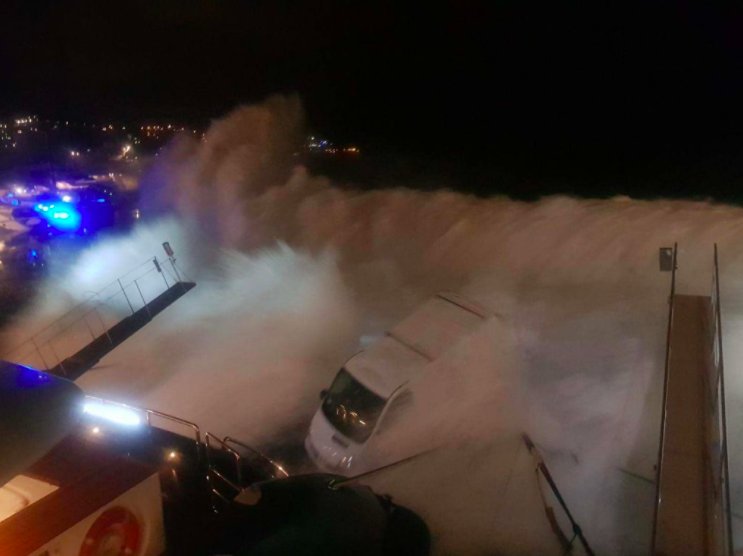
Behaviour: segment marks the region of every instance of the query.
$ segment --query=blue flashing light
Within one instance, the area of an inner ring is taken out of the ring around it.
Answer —
[[[47,221],[50,226],[62,231],[77,231],[81,224],[81,215],[75,207],[69,203],[61,202],[48,205],[40,203],[36,205],[36,209],[40,216]]]
[[[51,378],[48,374],[39,371],[22,365],[16,365],[18,372],[16,378],[16,385],[23,388],[32,388],[39,387],[45,383],[49,382]]]
[[[96,202],[101,203],[105,203],[106,201],[106,199],[104,198],[100,198],[96,200]]]

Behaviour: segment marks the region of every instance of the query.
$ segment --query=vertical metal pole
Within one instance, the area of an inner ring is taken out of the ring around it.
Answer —
[[[179,283],[183,292],[186,293],[187,290],[183,284],[182,280],[175,264],[174,258],[170,257],[169,260]]]
[[[717,243],[714,248],[715,281],[717,332],[719,366],[718,370],[719,382],[720,409],[722,414],[722,429],[721,433],[724,446],[720,453],[723,459],[724,483],[722,497],[724,501],[725,513],[724,518],[726,522],[727,533],[726,546],[728,554],[733,554],[734,550],[731,511],[732,513],[729,483],[728,448],[726,414],[725,386],[724,379],[724,369],[722,345],[721,305],[719,283],[719,267]]]
[[[132,313],[132,314],[136,313],[125,291],[120,279],[117,279],[118,282],[124,295]]]
[[[63,372],[65,376],[69,376],[64,366],[62,361],[57,354],[50,340],[48,343],[49,346],[58,362],[59,365]]]
[[[175,265],[175,263],[172,257],[168,259],[169,260],[176,276],[179,283],[180,282],[183,281],[182,280]]]
[[[242,458],[236,452],[232,452],[235,454],[235,458],[237,477],[237,486],[241,488],[243,488],[242,472],[241,460]]]
[[[87,315],[85,315],[84,314],[83,319],[90,334],[93,340],[95,341],[96,337],[95,337],[89,324],[87,321]]]
[[[666,410],[669,372],[671,352],[671,342],[674,310],[675,306],[675,290],[677,263],[677,243],[674,243],[673,256],[673,262],[669,303],[666,350],[664,366],[664,380],[662,406],[661,428],[656,469],[655,490],[655,503],[652,532],[651,547],[651,555],[655,556],[656,552],[656,539],[658,516],[661,502],[660,495],[662,476],[662,469],[664,457],[664,452],[663,447],[665,438],[666,418]]]
[[[144,307],[151,320],[152,316],[149,308],[142,293],[138,283],[136,279],[134,282],[139,292],[143,302]]]
[[[33,338],[32,336],[31,340],[45,367],[45,370],[49,370],[50,368],[43,355],[40,349],[36,343],[34,336]]]
[[[162,276],[165,282],[166,286],[166,290],[170,288],[165,275],[157,258],[158,257],[153,257],[153,262],[157,270]]]
[[[113,342],[111,338],[108,330],[105,325],[101,316],[98,311],[98,310],[97,306],[94,310],[94,311],[98,317],[98,318],[107,337],[110,343],[113,345]]]

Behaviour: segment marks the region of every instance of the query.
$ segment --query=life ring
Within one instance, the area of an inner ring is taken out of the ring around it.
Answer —
[[[135,515],[127,509],[122,507],[114,507],[106,510],[97,518],[88,531],[79,552],[79,556],[135,556],[139,548],[141,537],[141,527]]]

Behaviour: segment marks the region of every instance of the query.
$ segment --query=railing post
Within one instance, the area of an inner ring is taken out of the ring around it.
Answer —
[[[185,287],[178,271],[173,257],[169,257],[169,260],[179,283],[183,292],[186,293],[186,290],[187,291]]]
[[[50,368],[43,355],[38,345],[37,345],[34,336],[33,338],[32,336],[31,341],[40,357],[45,367],[45,370],[49,370]]]
[[[141,298],[143,302],[144,307],[150,319],[152,318],[152,316],[150,310],[146,301],[143,295],[140,287],[136,279],[134,282],[137,288]]]
[[[116,279],[119,284],[123,293],[133,315],[135,312],[122,284],[120,279]]]
[[[96,339],[88,322],[87,321],[87,315],[86,315],[82,317],[90,334],[92,339],[95,341]]]
[[[169,260],[176,276],[178,281],[178,282],[182,282],[182,280],[176,266],[175,267],[175,263],[172,257],[170,257]]]
[[[153,262],[157,270],[162,276],[166,285],[166,290],[170,288],[165,275],[157,258],[158,257],[153,257]]]
[[[58,364],[62,370],[65,376],[68,376],[68,374],[61,359],[59,357],[50,340],[48,344],[58,362]]]
[[[668,391],[668,383],[671,353],[671,343],[675,302],[675,294],[678,248],[675,242],[672,253],[671,283],[670,288],[669,307],[667,323],[666,350],[665,349],[664,372],[661,423],[661,429],[658,450],[655,478],[655,484],[654,509],[651,544],[651,555],[655,556],[656,552],[656,537],[659,511],[661,502],[660,498],[663,462],[664,458],[664,452],[663,448],[665,439],[666,419],[666,407]]]
[[[236,455],[235,460],[237,475],[237,486],[241,488],[243,488],[242,472],[241,457],[236,452],[232,452]]]
[[[715,280],[714,287],[716,327],[717,331],[718,373],[718,401],[721,413],[721,433],[723,445],[721,451],[722,465],[721,474],[722,490],[722,505],[724,513],[725,527],[727,534],[725,539],[727,552],[732,555],[734,550],[730,488],[728,453],[727,426],[724,372],[724,361],[723,356],[721,307],[719,277],[719,265],[717,243],[714,247],[714,276]]]
[[[97,306],[94,310],[94,311],[98,317],[98,318],[107,337],[111,345],[113,345],[113,342],[111,338],[108,330],[105,325],[99,312],[98,313],[98,308]]]

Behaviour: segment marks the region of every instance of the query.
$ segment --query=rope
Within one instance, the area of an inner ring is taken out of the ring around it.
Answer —
[[[580,527],[572,516],[560,492],[549,471],[532,441],[527,434],[523,434],[523,439],[534,459],[536,463],[537,478],[548,519],[552,523],[553,518],[557,526],[552,508],[547,505],[546,500],[542,492],[539,480],[539,473],[543,476],[566,515],[572,526],[573,533],[579,540],[585,551],[588,556],[594,556],[593,552],[584,536]],[[559,532],[555,531],[562,545],[572,548],[571,543],[557,525]]]

